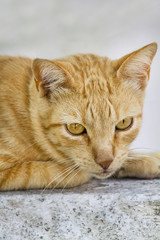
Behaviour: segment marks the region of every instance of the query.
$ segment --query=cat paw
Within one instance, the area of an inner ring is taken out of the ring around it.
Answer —
[[[160,178],[160,160],[152,157],[149,159],[144,159],[146,158],[140,159],[133,159],[133,162],[131,159],[127,160],[121,168],[117,171],[115,175],[117,178],[132,177],[147,179],[149,179]]]
[[[113,175],[118,178],[129,177],[129,175],[127,169],[124,167],[122,167]]]

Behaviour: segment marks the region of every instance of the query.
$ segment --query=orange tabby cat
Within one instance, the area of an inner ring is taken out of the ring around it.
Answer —
[[[0,190],[37,188],[70,187],[76,186],[88,181],[91,177],[106,178],[114,174],[119,177],[125,176],[148,177],[160,177],[160,154],[141,155],[128,151],[129,145],[137,135],[141,124],[143,103],[152,60],[157,50],[157,44],[153,43],[114,61],[107,58],[91,54],[80,54],[57,60],[44,60],[1,56],[0,61]]]

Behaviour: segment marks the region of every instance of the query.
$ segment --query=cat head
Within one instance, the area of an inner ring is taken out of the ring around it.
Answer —
[[[40,119],[41,127],[37,132],[41,132],[41,140],[43,137],[43,148],[48,149],[48,152],[59,162],[67,164],[75,164],[89,174],[101,178],[109,176],[121,167],[126,158],[128,149],[131,143],[136,137],[140,129],[145,91],[149,77],[151,63],[157,49],[157,44],[153,43],[140,49],[117,60],[113,61],[107,58],[91,54],[80,54],[57,60],[52,61],[39,59],[35,59],[33,63],[33,70],[37,91],[37,113]]]

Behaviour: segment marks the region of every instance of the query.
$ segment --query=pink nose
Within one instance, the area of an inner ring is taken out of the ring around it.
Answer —
[[[99,164],[104,170],[108,169],[108,168],[113,161],[114,160],[107,160],[109,161],[100,162]]]

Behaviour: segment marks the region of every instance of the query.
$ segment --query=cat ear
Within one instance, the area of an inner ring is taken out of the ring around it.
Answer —
[[[37,90],[38,90],[40,97],[48,96],[49,92],[52,92],[59,87],[63,87],[65,84],[67,80],[66,79],[67,77],[65,72],[63,69],[53,62],[48,60],[39,59],[35,59],[33,62],[33,66],[32,66]]]
[[[152,43],[148,45],[130,54],[129,54],[118,60],[116,60],[117,72],[117,77],[124,80],[127,80],[129,83],[131,85],[137,89],[143,89],[146,87],[149,76],[151,64],[154,56],[155,56],[157,49],[157,45],[156,43]]]

